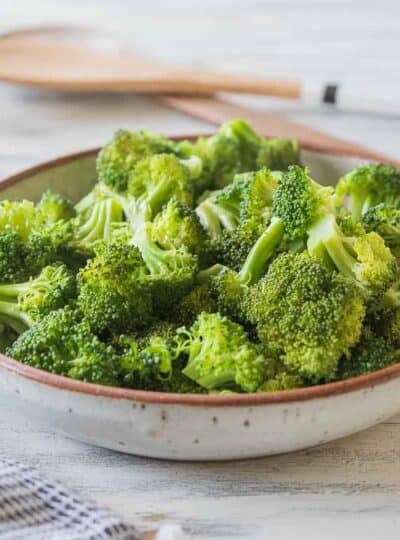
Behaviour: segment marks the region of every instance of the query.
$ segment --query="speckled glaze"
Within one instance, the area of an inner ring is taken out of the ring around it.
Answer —
[[[252,457],[287,452],[323,443],[362,430],[379,422],[400,411],[400,364],[366,376],[327,385],[278,393],[217,396],[197,396],[155,393],[97,386],[52,375],[0,355],[0,391],[9,394],[14,406],[23,410],[27,416],[71,437],[97,445],[129,453],[160,458],[186,460],[219,460]],[[89,190],[95,179],[94,164],[96,149],[57,160],[24,172],[3,182],[1,187],[3,199],[24,197],[37,199],[46,187],[63,193],[76,200]],[[303,161],[311,166],[314,177],[328,184],[362,161],[363,157],[340,156],[310,149],[303,151]]]

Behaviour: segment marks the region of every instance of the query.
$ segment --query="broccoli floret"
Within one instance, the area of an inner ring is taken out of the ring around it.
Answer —
[[[171,318],[179,324],[182,325],[189,325],[193,324],[198,315],[203,312],[214,312],[218,310],[218,305],[216,297],[208,283],[204,283],[200,285],[197,285],[174,306],[172,311]]]
[[[400,208],[384,203],[382,203],[370,208],[362,215],[362,225],[367,232],[377,232],[385,241],[386,245],[390,247],[397,255],[400,247]]]
[[[362,229],[354,236],[346,236],[339,227],[334,216],[329,214],[324,217],[309,231],[308,250],[311,255],[329,268],[335,269],[358,284],[367,298],[373,298],[380,295],[390,287],[396,276],[397,267],[395,258],[380,236],[376,232],[365,233]]]
[[[187,336],[187,342],[182,346],[188,357],[188,362],[182,373],[192,379],[198,384],[209,390],[216,389],[239,389],[249,392],[255,391],[263,382],[265,374],[265,359],[256,346],[250,342],[242,326],[217,313],[201,313],[189,331],[182,329],[181,333]]]
[[[289,165],[300,163],[299,148],[297,142],[280,139],[266,140],[256,134],[248,123],[242,120],[235,120],[222,125],[217,133],[211,137],[200,137],[193,145],[186,141],[180,144],[181,151],[187,155],[196,155],[201,158],[203,165],[202,175],[197,179],[196,184],[200,193],[208,188],[220,188],[226,186],[232,181],[235,174],[255,170],[264,166],[269,168],[286,170]]]
[[[71,271],[63,264],[55,264],[50,266],[45,267],[36,278],[31,278],[28,282],[22,283],[4,284],[0,285],[0,319],[2,323],[11,328],[16,332],[20,333],[52,311],[63,307],[72,299],[76,297],[76,288],[75,277]]]
[[[7,351],[7,355],[35,368],[43,369],[49,372],[70,377],[88,382],[111,385],[120,385],[120,359],[111,346],[105,344],[92,334],[87,323],[81,319],[81,315],[70,307],[53,311],[21,335]]]
[[[233,231],[239,223],[239,210],[231,205],[218,204],[218,196],[222,191],[215,191],[213,192],[207,192],[207,196],[202,200],[196,208],[195,211],[203,227],[207,232],[210,238],[213,240],[219,239],[221,237],[224,230]]]
[[[369,164],[358,167],[341,178],[337,184],[336,191],[338,202],[341,205],[348,197],[348,202],[354,221],[360,221],[364,213],[369,209],[381,203],[388,204],[400,209],[400,171],[386,164]]]
[[[215,192],[200,204],[196,210],[211,239],[207,247],[214,260],[238,270],[244,262],[250,250],[271,220],[273,194],[276,189],[280,173],[272,172],[266,169],[255,172],[241,174],[235,176],[233,183],[227,186],[222,190]]]
[[[117,349],[121,356],[121,365],[124,386],[146,390],[166,392],[191,393],[200,393],[205,392],[202,388],[182,373],[185,361],[181,354],[181,345],[182,339],[176,333],[176,325],[162,321],[152,325],[143,335],[137,336],[122,335],[117,340]]]
[[[206,233],[200,222],[196,213],[190,207],[173,197],[155,218],[153,223],[152,234],[154,239],[162,248],[166,249],[183,247],[192,253],[198,254],[202,249],[207,237]]]
[[[273,392],[277,391],[290,390],[304,386],[304,380],[298,375],[285,372],[276,374],[273,378],[268,379],[259,387],[258,392]]]
[[[243,308],[250,322],[256,325],[259,338],[266,348],[267,356],[281,358],[284,364],[292,373],[315,381],[331,379],[335,376],[339,358],[358,342],[366,309],[360,292],[353,282],[336,273],[332,274],[306,254],[288,253],[280,256],[271,264],[265,277],[247,290],[243,302]]]
[[[109,189],[105,184],[98,183],[89,194],[85,197],[76,205],[77,217],[72,221],[73,227],[73,233],[69,245],[73,248],[83,253],[91,255],[94,245],[100,240],[111,240],[116,226],[124,221],[124,211],[127,203],[125,198]]]
[[[340,362],[337,379],[346,379],[370,373],[389,366],[400,361],[400,349],[390,339],[378,335],[367,325],[363,328],[363,332],[358,344],[352,349],[349,357],[343,357]]]
[[[141,161],[130,175],[128,187],[129,200],[128,219],[135,231],[144,221],[151,220],[172,197],[192,207],[194,200],[194,186],[193,181],[201,172],[201,161],[195,157],[185,160],[181,160],[174,155],[166,154],[158,154]]]
[[[0,233],[9,232],[11,231],[19,234],[23,241],[27,241],[32,229],[36,225],[37,217],[37,213],[34,204],[28,200],[14,201],[4,200],[0,202]]]
[[[264,141],[257,156],[257,166],[259,167],[263,166],[275,171],[286,171],[290,165],[301,165],[300,152],[298,141],[278,137],[270,139]]]
[[[135,132],[124,130],[120,130],[115,133],[113,138],[99,153],[97,160],[97,170],[99,181],[103,182],[118,192],[123,192],[127,190],[130,175],[140,161],[154,154],[167,153],[171,153],[175,152],[175,144],[162,136],[154,134],[148,131],[142,130]]]
[[[87,262],[86,266],[79,271],[78,278],[78,304],[94,332],[101,332],[105,331],[116,332],[127,331],[146,326],[152,318],[152,298],[148,281],[148,271],[137,248],[121,241],[116,240],[109,243],[99,243],[95,249],[95,257]]]
[[[153,234],[154,225],[151,223],[145,223],[142,227],[137,230],[134,238],[134,242],[141,254],[150,275],[149,279],[153,291],[154,305],[155,309],[162,315],[168,307],[172,305],[186,294],[187,294],[193,285],[198,266],[198,260],[197,256],[192,254],[183,247],[171,247],[168,249],[161,248],[154,239]]]
[[[39,202],[36,207],[40,216],[45,223],[51,224],[61,220],[69,220],[75,216],[75,211],[73,203],[68,199],[60,194],[52,192],[51,190],[46,190],[43,194]]]
[[[0,282],[5,283],[18,282],[29,278],[32,270],[28,263],[29,252],[22,238],[19,233],[10,230],[5,232],[0,232]]]
[[[333,190],[329,187],[322,186],[311,179],[309,175],[310,169],[296,166],[290,166],[288,172],[280,176],[277,189],[274,194],[273,203],[273,215],[281,220],[284,225],[285,233],[292,239],[306,237],[308,233],[309,228],[324,215],[333,211]]]

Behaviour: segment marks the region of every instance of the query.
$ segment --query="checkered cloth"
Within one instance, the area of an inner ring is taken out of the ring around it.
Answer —
[[[139,535],[134,527],[126,524],[119,518],[108,511],[93,504],[81,501],[57,482],[49,482],[36,470],[16,462],[0,460],[0,540],[139,540]],[[173,528],[158,532],[157,539],[174,539],[182,536],[175,534]]]

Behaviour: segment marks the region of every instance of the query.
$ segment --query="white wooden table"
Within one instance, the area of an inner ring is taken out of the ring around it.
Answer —
[[[60,479],[81,493],[113,508],[145,530],[167,521],[180,522],[196,538],[226,540],[234,538],[288,540],[297,539],[399,539],[400,532],[400,416],[358,435],[317,448],[291,455],[232,463],[197,464],[164,462],[128,456],[92,447],[57,436],[23,418],[0,395],[0,456],[11,456],[36,466],[51,477]],[[296,76],[353,80],[361,84],[377,78],[400,86],[397,52],[399,48],[398,24],[400,8],[396,1],[355,1],[351,2],[307,0],[231,2],[204,0],[200,3],[156,0],[152,2],[60,1],[3,0],[0,4],[0,31],[20,23],[80,21],[108,26],[132,37],[146,49],[177,61],[206,61],[227,68]],[[75,150],[100,144],[118,127],[144,127],[172,134],[211,130],[209,126],[166,110],[144,97],[49,94],[0,85],[0,178],[42,160]],[[333,113],[319,110],[299,110],[288,104],[257,99],[257,105],[289,113],[299,120],[400,157],[400,118]]]

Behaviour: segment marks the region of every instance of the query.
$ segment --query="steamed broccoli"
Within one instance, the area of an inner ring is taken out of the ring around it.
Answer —
[[[383,203],[376,206],[372,207],[363,214],[362,219],[362,225],[367,232],[377,232],[384,240],[386,245],[391,249],[398,259],[400,254],[400,208]]]
[[[142,160],[154,154],[167,153],[171,153],[175,152],[175,144],[162,136],[154,134],[145,130],[140,130],[136,132],[124,130],[120,130],[115,133],[113,138],[99,153],[97,160],[97,170],[99,181],[103,182],[113,189],[118,192],[122,192],[126,191],[131,173],[135,170],[136,165]]]
[[[86,266],[81,269],[78,275],[78,304],[94,332],[118,332],[127,331],[146,326],[152,318],[152,298],[148,278],[148,271],[137,248],[121,241],[116,240],[112,242],[98,244],[95,249],[95,257],[87,262]]]
[[[360,221],[363,215],[368,209],[381,203],[388,204],[400,209],[400,173],[397,169],[385,164],[369,164],[358,167],[341,178],[337,184],[336,191],[338,203],[342,205],[347,197],[350,208],[354,221]]]
[[[201,386],[209,390],[222,388],[227,389],[239,389],[249,392],[255,391],[262,383],[265,376],[265,358],[254,344],[250,342],[242,326],[233,322],[217,313],[211,313],[202,312],[189,331],[182,329],[182,333],[187,336],[187,340],[183,347],[184,352],[188,355],[188,361],[186,366],[183,370],[183,374],[192,379]]]
[[[286,367],[296,374],[314,381],[328,380],[334,377],[340,357],[347,354],[360,338],[362,323],[366,310],[361,294],[353,282],[336,273],[332,274],[319,264],[311,260],[306,253],[287,253],[278,257],[271,265],[266,276],[249,289],[245,295],[243,308],[249,320],[257,326],[258,337],[265,346],[268,355],[281,359]]]
[[[75,206],[62,195],[46,190],[37,204],[26,200],[0,201],[0,350],[34,367],[88,382],[162,392],[230,394],[240,392],[276,392],[367,373],[398,361],[400,348],[400,172],[387,165],[364,165],[341,178],[336,189],[315,183],[308,168],[299,167],[300,153],[297,142],[284,139],[263,139],[242,119],[222,124],[216,135],[178,143],[145,131],[118,131],[97,157],[98,182]]]
[[[361,229],[353,236],[346,236],[339,227],[334,216],[329,214],[324,217],[309,231],[308,250],[311,255],[329,268],[337,269],[342,275],[351,279],[360,286],[366,296],[372,298],[380,295],[388,289],[396,277],[397,266],[395,258],[380,236],[374,232],[366,233]]]
[[[71,271],[63,264],[56,264],[45,267],[36,278],[31,278],[28,282],[20,283],[4,284],[0,285],[0,320],[4,325],[8,326],[16,332],[20,333],[52,311],[61,308],[76,296],[76,290],[75,277]]]
[[[151,283],[152,294],[154,299],[154,308],[161,314],[189,291],[193,285],[198,266],[198,258],[183,247],[172,247],[165,249],[159,246],[155,240],[153,234],[154,224],[150,223],[145,223],[142,227],[137,230],[134,238],[134,242],[141,254],[145,264],[149,272],[148,282]]]
[[[153,238],[163,249],[178,248],[182,247],[190,252],[197,254],[201,251],[206,240],[206,233],[196,213],[189,206],[173,197],[162,210],[156,216],[153,222],[152,233]]]
[[[359,343],[351,350],[350,355],[341,359],[337,376],[340,379],[346,379],[370,373],[389,366],[400,361],[400,348],[389,339],[383,336],[377,335],[368,325],[364,327]]]
[[[217,133],[211,137],[200,137],[193,145],[187,142],[181,143],[180,148],[183,153],[199,156],[203,164],[202,174],[196,182],[197,188],[200,193],[208,188],[217,189],[225,186],[231,182],[235,174],[255,170],[264,166],[273,169],[285,170],[289,165],[300,164],[300,152],[297,142],[284,139],[275,139],[267,140],[257,135],[248,123],[242,120],[235,120],[223,124]]]
[[[73,308],[67,306],[63,309],[52,311],[20,336],[7,351],[8,355],[28,365],[54,373],[93,383],[109,385],[121,385],[121,376],[120,359],[112,347],[102,342],[90,332],[89,326]]]

